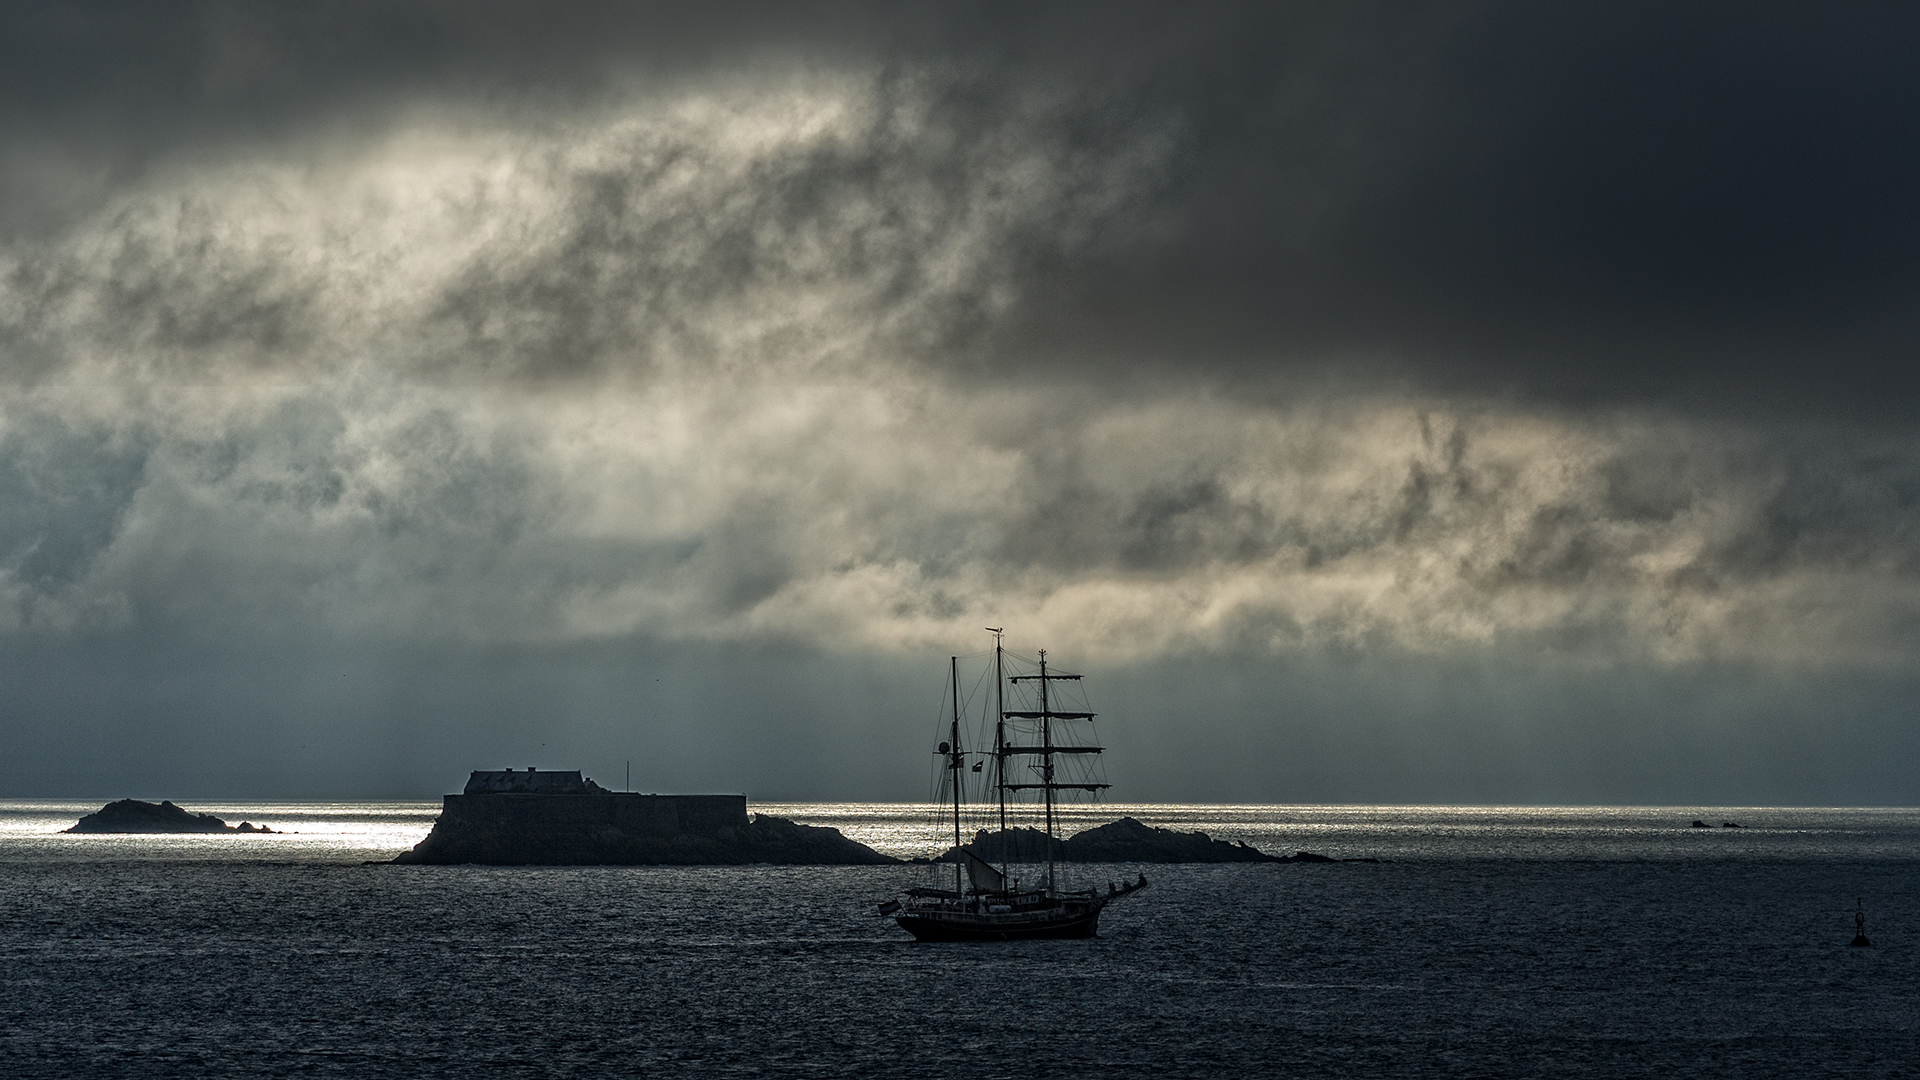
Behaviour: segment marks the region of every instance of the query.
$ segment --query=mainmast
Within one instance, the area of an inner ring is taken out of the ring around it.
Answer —
[[[1039,652],[1042,749],[1046,835],[1046,886],[1050,893],[1054,887],[1054,804],[1055,800],[1053,750],[1051,734],[1051,720],[1048,697],[1049,691],[1047,674],[1046,651],[1042,648]]]
[[[961,851],[961,786],[963,778],[963,757],[959,736],[959,695],[957,673],[957,657],[950,657],[952,700],[952,721],[948,768],[951,774],[953,793],[956,894],[964,895],[962,884],[962,873],[964,857]]]
[[[998,800],[1001,865],[1000,869],[1004,877],[1008,862],[1009,838],[1007,834],[1004,737],[1005,710],[1004,705],[1004,680],[1002,650],[1002,628],[987,628],[995,637],[995,684],[996,690],[995,713],[995,784]]]

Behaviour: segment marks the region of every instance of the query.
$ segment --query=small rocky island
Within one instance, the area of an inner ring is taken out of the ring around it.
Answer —
[[[199,834],[274,833],[272,829],[243,822],[237,826],[230,826],[223,820],[210,814],[189,812],[167,800],[157,804],[131,799],[123,799],[108,804],[98,811],[84,816],[73,826],[63,831],[67,833],[96,834]]]
[[[1147,825],[1131,817],[1126,817],[1052,842],[1054,862],[1074,863],[1185,863],[1378,861],[1371,859],[1339,859],[1304,851],[1291,856],[1274,856],[1242,842],[1234,843],[1214,839],[1199,831],[1187,833]],[[989,863],[1045,860],[1046,833],[1031,828],[1016,828],[1001,832],[979,831],[965,849]],[[958,854],[951,848],[935,861],[952,862]]]
[[[392,861],[404,864],[559,865],[886,865],[900,862],[843,836],[837,829],[807,826],[769,815],[748,815],[745,795],[659,795],[610,792],[575,771],[524,771],[474,771],[462,794],[444,796],[442,813],[427,838]]]

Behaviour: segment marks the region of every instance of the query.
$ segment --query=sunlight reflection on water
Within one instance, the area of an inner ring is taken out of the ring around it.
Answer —
[[[234,826],[244,821],[274,830],[274,834],[152,835],[92,835],[63,833],[82,816],[102,808],[99,801],[45,800],[41,801],[0,801],[0,851],[10,858],[67,858],[85,860],[151,859],[225,861],[357,861],[389,858],[419,842],[430,830],[440,811],[440,802],[195,802],[184,805],[191,812],[211,814]]]
[[[1339,858],[1616,860],[1807,858],[1920,859],[1920,810],[1875,808],[1645,807],[1464,807],[1175,804],[1099,804],[1058,807],[1061,835],[1069,835],[1125,816],[1156,826],[1248,844],[1277,855],[1306,849]],[[423,839],[439,813],[438,801],[346,802],[214,802],[185,804],[188,810],[272,828],[274,835],[77,836],[61,832],[102,803],[72,800],[0,801],[0,858],[357,861],[389,858]],[[749,810],[833,828],[882,852],[904,858],[937,854],[952,842],[951,808],[927,803],[753,803]],[[972,806],[963,815],[962,838],[998,822]],[[1025,807],[1010,815],[1010,825],[1039,826],[1038,816]],[[1696,818],[1713,826],[1693,829]]]
[[[1920,810],[1863,808],[1487,807],[1147,804],[1072,805],[1057,809],[1062,836],[1127,816],[1160,828],[1204,832],[1218,840],[1248,843],[1274,855],[1309,850],[1339,858],[1471,859],[1920,858]],[[850,837],[898,858],[935,855],[952,842],[951,808],[922,803],[755,804],[756,811],[837,828]],[[975,808],[965,808],[962,838],[994,825]],[[1037,818],[1025,807],[1009,824],[1038,826]],[[1692,828],[1693,820],[1710,821],[1712,828]],[[1722,828],[1724,821],[1737,821],[1741,828]]]

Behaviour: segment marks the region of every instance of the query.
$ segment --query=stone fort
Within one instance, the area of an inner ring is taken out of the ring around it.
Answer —
[[[641,794],[608,791],[576,770],[542,772],[531,767],[525,770],[473,771],[462,793],[444,795],[442,823],[452,828],[493,833],[501,832],[569,830],[606,825],[635,835],[663,837],[719,834],[748,826],[747,800],[744,794],[690,795]]]

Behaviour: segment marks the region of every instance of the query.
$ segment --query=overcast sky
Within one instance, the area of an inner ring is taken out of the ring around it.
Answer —
[[[9,750],[0,796],[433,797],[478,767],[570,767],[649,790],[743,790],[756,799],[923,799],[947,656],[989,648],[988,625],[1088,676],[1117,800],[1916,804],[1920,794],[1920,15],[1908,5],[1598,4],[870,5],[376,2],[35,4],[0,10],[0,739]]]

